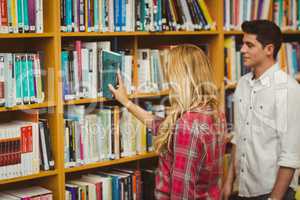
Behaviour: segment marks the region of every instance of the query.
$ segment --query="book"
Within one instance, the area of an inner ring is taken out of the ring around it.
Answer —
[[[112,98],[112,94],[109,89],[108,86],[110,83],[113,87],[117,87],[117,71],[121,69],[122,63],[122,58],[121,54],[115,52],[104,50],[102,52],[103,72],[102,87],[103,85],[103,96],[107,98]]]

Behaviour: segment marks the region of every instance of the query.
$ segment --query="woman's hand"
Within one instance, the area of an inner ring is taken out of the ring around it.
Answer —
[[[111,84],[108,85],[109,89],[112,93],[116,100],[120,102],[120,103],[126,107],[127,103],[128,105],[130,101],[128,97],[127,92],[122,79],[119,70],[117,73],[118,84],[119,82],[118,88],[114,88]]]

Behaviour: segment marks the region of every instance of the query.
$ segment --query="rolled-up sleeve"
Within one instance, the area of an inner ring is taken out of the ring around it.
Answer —
[[[281,151],[278,164],[280,166],[294,168],[300,168],[300,108],[300,89],[299,85],[293,84],[293,85],[276,91],[276,103],[278,114],[277,112],[277,117],[276,121],[278,130],[280,134]]]
[[[158,133],[159,127],[161,123],[162,123],[164,119],[160,117],[158,117],[156,116],[152,123],[152,128],[151,126],[152,134],[156,136]]]

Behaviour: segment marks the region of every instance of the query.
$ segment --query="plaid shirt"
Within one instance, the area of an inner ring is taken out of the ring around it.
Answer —
[[[177,121],[172,140],[173,146],[172,150],[166,152],[160,155],[156,178],[156,182],[155,195],[157,200],[180,200],[190,200],[195,199],[210,200],[220,200],[221,186],[222,166],[225,144],[223,138],[226,128],[225,118],[223,114],[220,118],[221,122],[218,127],[214,124],[212,116],[210,115],[198,112],[187,112]],[[159,119],[154,121],[154,133],[157,133],[158,127],[163,120]],[[217,132],[221,133],[223,134],[217,134]]]

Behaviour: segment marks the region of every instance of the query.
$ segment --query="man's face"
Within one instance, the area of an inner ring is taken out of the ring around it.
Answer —
[[[242,49],[241,47],[241,52],[243,56],[243,64],[248,68],[255,68],[261,64],[267,57],[267,53],[261,43],[256,39],[256,35],[252,34],[244,33],[243,42]]]

